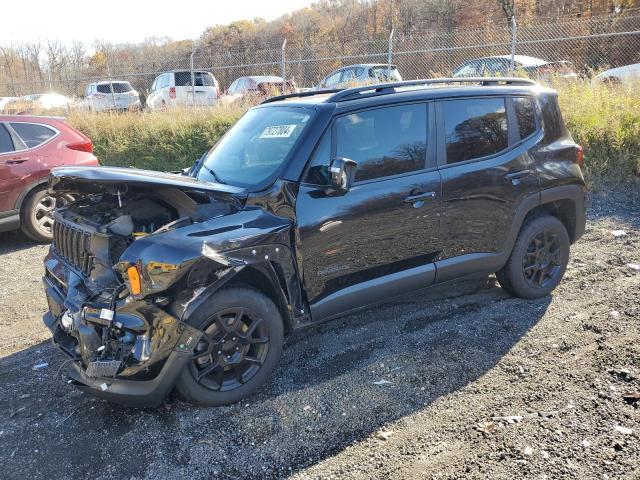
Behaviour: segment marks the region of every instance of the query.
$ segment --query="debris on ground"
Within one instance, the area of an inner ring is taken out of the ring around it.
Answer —
[[[626,231],[622,230],[614,230],[610,233],[616,238],[618,238],[627,235]]]
[[[48,367],[49,364],[45,362],[46,363],[41,363],[37,364],[32,367],[32,370],[37,370],[42,369]]]
[[[623,398],[627,403],[634,404],[639,401],[640,401],[640,391],[633,391],[635,392],[630,392],[623,394]]]
[[[636,271],[640,271],[640,264],[638,263],[627,263],[627,267],[631,268],[631,269]]]
[[[504,416],[492,417],[492,421],[502,422],[510,424],[518,423],[522,421],[524,417],[519,415],[515,415],[511,416]]]
[[[616,431],[624,435],[632,435],[633,433],[633,429],[618,425],[617,424],[614,428]]]
[[[383,441],[387,441],[394,433],[393,431],[384,431],[380,430],[382,431],[378,431],[375,436],[376,438]]]
[[[493,433],[497,430],[497,423],[492,421],[488,421],[490,422],[481,422],[475,425],[474,428],[484,434],[489,435]]]
[[[392,384],[393,382],[383,379],[372,383],[375,385],[385,385]]]
[[[523,450],[524,455],[529,456],[531,456],[533,454],[533,450],[530,446],[526,446]]]

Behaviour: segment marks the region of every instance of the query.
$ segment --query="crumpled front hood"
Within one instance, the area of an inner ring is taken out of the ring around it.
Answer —
[[[191,177],[175,174],[133,168],[111,167],[59,167],[53,169],[49,181],[49,189],[54,192],[75,194],[80,193],[86,194],[107,192],[114,193],[119,189],[126,189],[129,185],[143,187],[173,187],[183,190],[198,191],[206,193],[210,192],[242,198],[247,198],[247,189],[218,183],[203,182]]]

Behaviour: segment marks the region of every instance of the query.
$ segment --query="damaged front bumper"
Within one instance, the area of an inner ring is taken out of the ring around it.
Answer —
[[[72,366],[68,373],[73,383],[83,390],[107,400],[132,406],[145,407],[159,406],[174,386],[177,379],[191,358],[192,352],[202,333],[182,322],[152,300],[136,300],[130,297],[116,301],[114,311],[110,310],[110,304],[101,299],[89,301],[93,297],[84,288],[80,278],[72,272],[63,277],[59,273],[65,269],[59,260],[50,255],[45,262],[46,273],[43,279],[49,310],[42,319],[52,333],[54,344],[72,358]],[[105,309],[113,312],[113,316],[105,313]],[[66,277],[66,284],[60,279]]]

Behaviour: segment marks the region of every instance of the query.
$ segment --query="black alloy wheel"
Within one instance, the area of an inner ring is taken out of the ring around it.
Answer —
[[[197,382],[208,389],[216,391],[228,391],[238,388],[253,378],[265,362],[269,348],[269,333],[267,324],[256,314],[250,310],[240,307],[232,307],[218,312],[210,319],[202,337],[195,349],[190,366],[193,375]]]
[[[535,288],[545,288],[556,280],[562,270],[562,252],[558,235],[553,230],[545,229],[534,237],[529,244],[523,259],[522,265],[524,277],[529,285]]]
[[[185,400],[204,406],[216,406],[230,404],[243,399],[257,391],[269,378],[276,368],[282,353],[284,338],[284,324],[282,314],[272,299],[256,289],[245,286],[230,286],[218,291],[206,299],[185,321],[203,333],[192,352],[190,360],[178,379],[176,389]]]

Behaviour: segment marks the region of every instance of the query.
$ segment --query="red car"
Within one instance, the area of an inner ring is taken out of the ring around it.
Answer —
[[[93,146],[91,140],[67,124],[63,118],[53,117],[0,115],[0,232],[21,228],[26,235],[39,242],[47,242],[52,239],[53,211],[64,199],[55,199],[47,194],[46,187],[48,176],[51,168],[63,165],[81,165],[94,166],[98,165],[98,160],[93,154]]]

